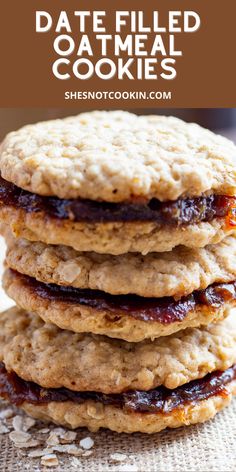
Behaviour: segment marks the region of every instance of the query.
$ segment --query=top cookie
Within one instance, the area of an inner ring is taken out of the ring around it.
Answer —
[[[49,121],[27,126],[8,135],[2,144],[0,152],[0,170],[3,178],[28,191],[42,195],[73,199],[77,198],[115,202],[128,201],[138,197],[147,200],[155,198],[161,201],[175,200],[181,197],[198,196],[211,193],[234,195],[236,191],[236,148],[232,142],[194,124],[186,123],[176,118],[159,116],[139,116],[121,111],[97,111],[59,120]]]

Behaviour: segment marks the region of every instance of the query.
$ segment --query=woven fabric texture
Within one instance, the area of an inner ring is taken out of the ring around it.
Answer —
[[[40,459],[28,457],[29,450],[16,449],[10,439],[8,434],[0,435],[0,472],[23,472],[27,471],[44,472],[49,469],[57,472],[71,472],[75,471],[88,472],[170,472],[235,472],[236,468],[236,400],[231,406],[219,414],[215,419],[205,424],[167,431],[150,436],[140,434],[128,435],[122,434],[120,435],[105,431],[94,434],[79,429],[76,442],[88,435],[94,439],[93,453],[91,457],[79,458],[80,465],[74,466],[72,456],[61,454],[57,454],[59,466],[48,469],[40,465]],[[112,464],[111,455],[118,452],[128,456],[121,464]],[[30,431],[32,435],[42,424],[37,425]]]

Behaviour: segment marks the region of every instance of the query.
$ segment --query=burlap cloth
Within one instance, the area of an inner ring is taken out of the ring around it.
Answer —
[[[40,465],[40,459],[32,459],[28,457],[28,450],[22,458],[22,450],[15,448],[8,434],[0,435],[0,472],[8,472],[39,471],[52,470],[56,472],[82,471],[101,472],[163,472],[201,472],[205,471],[224,472],[235,472],[236,468],[236,400],[232,405],[219,414],[215,419],[205,424],[167,431],[152,435],[134,434],[130,436],[123,434],[119,435],[104,430],[95,434],[91,434],[84,430],[78,430],[78,441],[87,435],[93,438],[95,442],[92,456],[87,458],[79,458],[81,465],[74,467],[72,457],[66,454],[58,454],[59,466],[48,469]],[[121,452],[127,455],[127,459],[119,465],[111,462],[111,455],[117,452]],[[34,435],[35,427],[31,433]]]
[[[230,407],[219,413],[215,419],[202,425],[188,427],[175,430],[165,431],[151,436],[139,434],[135,434],[131,436],[123,434],[119,435],[107,431],[91,434],[84,430],[79,430],[77,442],[82,438],[88,435],[94,439],[95,443],[92,456],[85,458],[78,458],[82,465],[74,466],[72,457],[64,454],[58,454],[59,466],[49,469],[40,465],[40,459],[32,459],[28,457],[28,449],[23,457],[24,450],[17,449],[9,438],[9,434],[0,434],[0,472],[16,472],[52,470],[56,472],[84,471],[99,472],[180,472],[201,472],[205,471],[224,472],[236,472],[236,400]],[[112,462],[111,455],[117,452],[125,453],[128,457],[119,465]],[[5,295],[0,290],[0,310],[6,309],[11,304]],[[0,239],[0,260],[3,260],[4,246]],[[31,432],[37,431],[38,425]],[[2,269],[0,265],[0,277]]]

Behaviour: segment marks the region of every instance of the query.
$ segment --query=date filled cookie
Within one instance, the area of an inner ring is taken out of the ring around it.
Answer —
[[[232,397],[236,392],[236,343],[236,326],[234,313],[226,320],[216,325],[211,325],[206,328],[185,330],[178,334],[152,342],[133,344],[98,336],[73,334],[59,329],[50,324],[45,324],[37,317],[14,307],[0,316],[1,335],[0,340],[0,395],[7,400],[21,407],[32,416],[73,428],[84,426],[95,432],[102,426],[118,432],[132,432],[139,431],[149,433],[157,432],[167,427],[175,427],[202,422],[214,416],[219,410],[228,405]]]
[[[236,149],[233,143],[194,124],[189,124],[172,117],[150,116],[138,116],[125,112],[114,111],[86,113],[69,118],[30,125],[8,135],[1,146],[0,155],[0,220],[10,225],[15,235],[34,241],[70,246],[79,251],[90,251],[117,255],[129,252],[139,252],[143,253],[169,251],[180,244],[192,248],[218,242],[235,230]]]
[[[65,387],[74,391],[97,391],[108,394],[113,393],[121,393],[133,389],[149,390],[162,385],[170,389],[174,389],[193,380],[201,378],[216,370],[225,370],[236,362],[236,316],[233,312],[227,319],[217,324],[211,324],[207,327],[183,330],[171,336],[158,338],[154,341],[147,340],[140,343],[130,343],[102,336],[89,334],[78,334],[63,330],[50,323],[45,323],[35,315],[14,307],[0,315],[0,360],[3,361],[8,371],[14,371],[18,376],[27,381],[32,381],[46,388],[58,388]]]
[[[13,238],[7,227],[2,227],[1,232],[5,237],[7,244],[6,263],[8,267],[20,273],[36,279],[40,282],[81,289],[99,290],[114,295],[121,295],[134,294],[143,297],[163,297],[172,296],[177,300],[183,296],[189,295],[195,290],[205,290],[210,284],[231,282],[236,279],[236,237],[232,236],[224,239],[221,243],[203,248],[193,249],[179,247],[170,252],[156,253],[151,253],[145,256],[137,253],[117,256],[76,251],[68,246],[54,246],[39,242],[31,242],[24,239]]]
[[[97,290],[81,289],[50,284],[40,282],[33,278],[8,268],[3,275],[3,286],[6,292],[16,303],[20,308],[34,312],[47,322],[51,322],[63,329],[67,329],[80,333],[90,332],[96,334],[100,334],[133,342],[139,342],[145,339],[169,335],[187,327],[197,327],[221,320],[227,316],[230,309],[236,305],[236,281],[225,283],[216,283],[209,286],[204,290],[197,290],[188,295],[176,300],[172,297],[150,298],[141,297],[136,295],[113,295]]]

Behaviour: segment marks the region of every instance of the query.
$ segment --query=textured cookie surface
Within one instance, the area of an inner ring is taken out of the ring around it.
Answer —
[[[203,289],[215,282],[228,282],[236,279],[236,237],[228,237],[217,245],[208,246],[202,249],[191,249],[180,247],[168,253],[154,253],[144,256],[137,254],[126,254],[121,256],[101,255],[93,253],[80,253],[66,246],[56,246],[30,242],[24,239],[16,239],[7,234],[8,248],[6,259],[7,265],[19,272],[33,277],[42,282],[81,288],[98,289],[115,295],[133,293],[146,297],[154,297],[173,296],[177,298],[189,294],[194,290]]]
[[[92,431],[96,431],[100,428],[107,428],[120,433],[131,433],[135,432],[152,433],[158,432],[168,427],[175,428],[204,422],[214,417],[218,411],[229,405],[232,399],[232,395],[236,395],[236,383],[235,381],[228,384],[223,395],[219,394],[211,397],[206,400],[187,405],[183,408],[174,410],[170,414],[160,413],[151,414],[145,413],[131,413],[122,409],[112,406],[90,401],[81,404],[77,404],[70,402],[59,403],[53,402],[43,405],[33,405],[24,401],[22,406],[25,411],[32,416],[47,421],[52,421],[58,424],[74,429],[80,427],[86,427]]]
[[[80,391],[100,391],[104,393],[118,393],[131,389],[148,390],[161,385],[173,389],[194,379],[198,379],[215,370],[225,370],[236,362],[236,314],[232,313],[230,317],[218,324],[213,324],[200,329],[188,329],[171,336],[160,338],[155,341],[146,341],[139,343],[131,343],[89,334],[75,334],[69,331],[62,330],[51,324],[46,324],[36,316],[15,307],[0,315],[0,360],[4,362],[7,370],[14,370],[23,380],[32,381],[46,388],[52,388],[65,387],[71,390]]]
[[[162,201],[176,199],[181,196],[198,196],[204,193],[235,194],[236,186],[236,154],[234,144],[225,138],[216,135],[194,124],[188,124],[174,117],[151,116],[138,116],[122,111],[83,113],[82,115],[61,120],[50,121],[27,126],[7,136],[1,147],[0,170],[3,178],[31,192],[43,195],[53,195],[63,198],[84,198],[117,202],[139,197],[147,199],[156,198]]]
[[[228,235],[235,233],[235,226],[228,225],[223,218],[217,218],[210,222],[202,222],[198,224],[188,225],[185,227],[172,227],[162,226],[152,223],[104,223],[90,224],[74,222],[69,220],[62,220],[50,217],[42,212],[36,213],[28,213],[24,210],[8,206],[0,206],[0,221],[6,225],[10,226],[11,230],[16,237],[21,237],[33,241],[41,241],[47,244],[70,246],[79,251],[92,251],[99,253],[118,255],[129,252],[139,252],[145,255],[150,252],[157,252],[170,251],[177,246],[182,245],[191,248],[203,247],[210,244],[215,244],[221,241]]]
[[[63,329],[67,329],[79,333],[90,332],[96,334],[102,334],[114,338],[122,339],[133,342],[138,342],[149,338],[153,339],[162,336],[166,336],[188,327],[198,327],[202,325],[206,325],[215,320],[215,322],[224,318],[228,315],[230,309],[235,305],[236,301],[233,295],[230,300],[230,292],[227,290],[226,300],[215,307],[205,304],[196,305],[188,311],[182,319],[178,319],[178,313],[180,308],[177,310],[177,319],[167,323],[156,320],[142,318],[142,309],[140,318],[134,316],[123,309],[118,307],[110,310],[107,305],[103,305],[99,308],[96,304],[96,298],[95,303],[87,304],[76,300],[72,301],[64,299],[67,295],[63,294],[62,298],[57,299],[54,292],[48,296],[44,292],[45,289],[43,285],[38,286],[34,280],[32,285],[29,278],[18,273],[8,269],[3,276],[3,286],[10,298],[14,300],[18,306],[25,310],[38,314],[44,321],[53,323]]]

